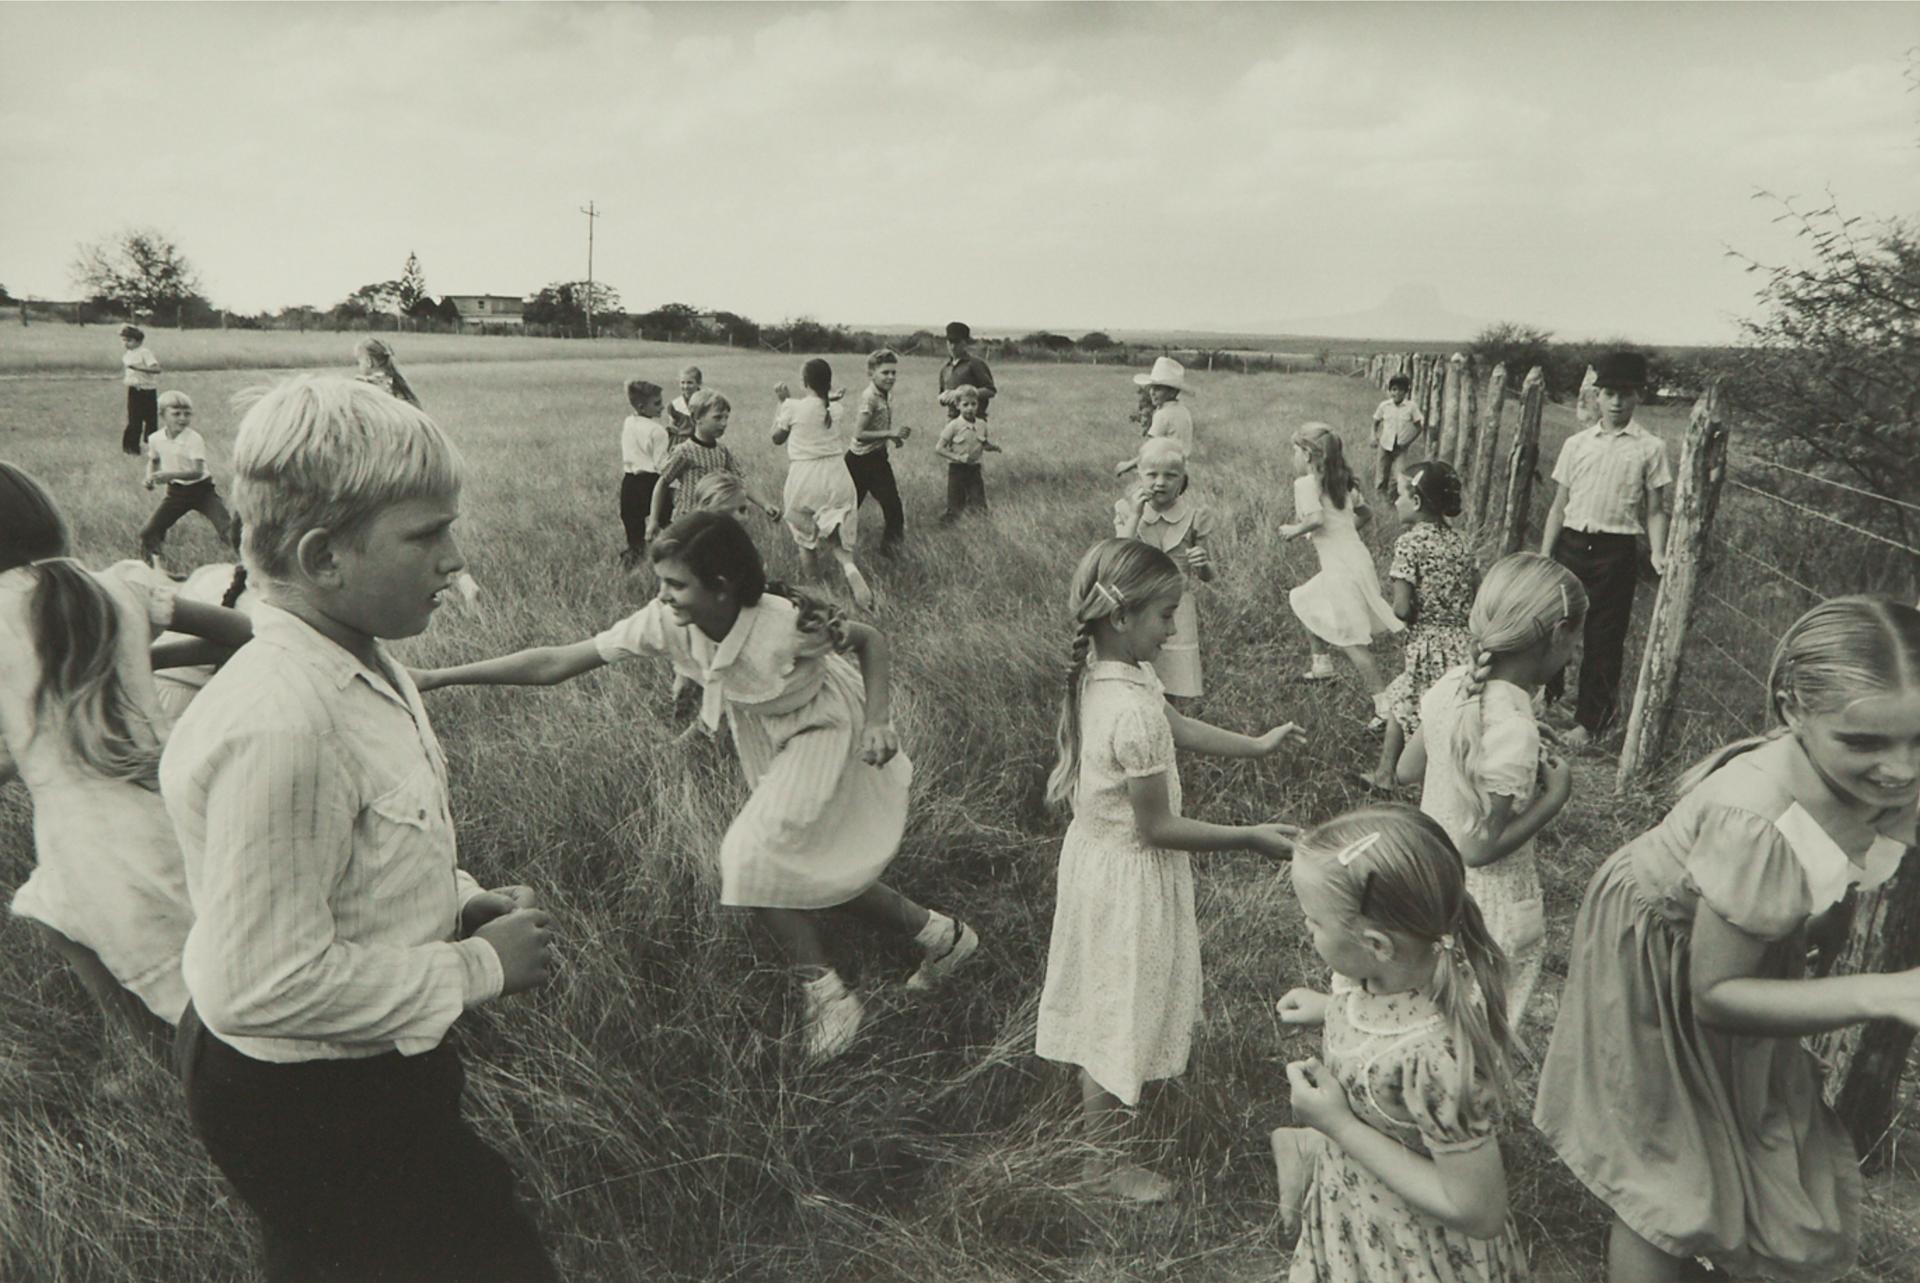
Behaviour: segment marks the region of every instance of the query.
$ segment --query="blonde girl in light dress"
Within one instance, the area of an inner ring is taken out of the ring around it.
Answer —
[[[859,498],[846,463],[848,437],[834,423],[832,373],[829,362],[815,357],[804,364],[801,377],[807,395],[791,399],[784,383],[775,388],[776,414],[772,430],[773,444],[786,446],[790,462],[782,503],[788,528],[801,553],[809,577],[818,578],[820,553],[824,550],[836,561],[857,606],[871,609],[874,595],[855,562]]]
[[[1218,825],[1183,817],[1176,749],[1236,758],[1268,757],[1302,732],[1290,723],[1251,738],[1186,717],[1169,706],[1150,664],[1173,630],[1185,579],[1171,557],[1138,541],[1114,538],[1093,545],[1074,572],[1068,599],[1075,637],[1058,732],[1059,757],[1046,789],[1050,805],[1071,805],[1074,816],[1063,841],[1045,979],[1039,1005],[1036,1054],[1077,1068],[1083,1116],[1092,1139],[1119,1140],[1124,1110],[1137,1105],[1145,1082],[1179,1076],[1187,1067],[1193,1027],[1201,1015],[1200,948],[1188,851],[1250,850],[1281,860],[1290,852],[1291,825]],[[1103,1157],[1089,1162],[1088,1177],[1100,1191],[1133,1203],[1161,1202],[1173,1191],[1167,1178],[1134,1164]]]
[[[1154,670],[1169,697],[1199,698],[1204,692],[1197,609],[1192,582],[1210,583],[1216,575],[1209,547],[1214,525],[1210,507],[1189,493],[1186,450],[1173,438],[1152,438],[1143,443],[1137,456],[1138,482],[1128,496],[1114,502],[1114,532],[1117,537],[1137,539],[1168,554],[1181,568],[1187,583],[1176,614],[1176,630],[1153,660]]]
[[[157,786],[157,768],[166,722],[158,708],[149,654],[153,634],[168,626],[234,648],[251,638],[251,624],[239,613],[176,597],[171,580],[139,562],[125,561],[104,572],[89,572],[72,558],[67,524],[46,490],[25,471],[0,462],[0,738],[0,782],[18,776],[32,795],[35,866],[10,905],[74,971],[105,1014],[110,1037],[133,1036],[163,1058],[187,999],[179,962],[192,915],[186,893],[184,864]]]
[[[1509,964],[1507,1023],[1517,1031],[1541,969],[1545,935],[1543,894],[1534,852],[1535,838],[1570,800],[1573,773],[1566,757],[1545,752],[1531,701],[1543,685],[1566,666],[1578,643],[1588,607],[1585,591],[1572,571],[1540,554],[1522,553],[1505,557],[1489,570],[1468,617],[1473,659],[1444,673],[1422,700],[1420,725],[1398,764],[1401,780],[1423,780],[1421,809],[1445,829],[1466,863],[1467,886]]]
[[[1789,628],[1775,651],[1766,686],[1767,733],[1725,746],[1680,779],[1680,800],[1661,822],[1607,859],[1590,882],[1574,926],[1569,972],[1541,1077],[1533,1120],[1574,1175],[1612,1211],[1607,1277],[1615,1283],[1677,1280],[1688,1257],[1704,1257],[1732,1277],[1826,1280],[1848,1273],[1858,1256],[1862,1185],[1852,1140],[1822,1095],[1822,1069],[1801,1038],[1880,1018],[1920,1028],[1920,972],[1808,976],[1810,943],[1831,963],[1833,942],[1845,938],[1851,890],[1884,884],[1913,844],[1920,785],[1920,611],[1884,598],[1846,596],[1817,605]]]
[[[1334,973],[1329,993],[1292,989],[1277,1005],[1283,1023],[1324,1027],[1322,1056],[1287,1065],[1293,1114],[1304,1126],[1279,1128],[1271,1134],[1284,1220],[1300,1224],[1289,1283],[1510,1283],[1528,1278],[1527,1259],[1509,1212],[1506,1176],[1498,1139],[1512,1085],[1513,1040],[1504,1016],[1504,961],[1465,886],[1464,866],[1443,829],[1412,808],[1382,803],[1331,820],[1298,839],[1292,879],[1314,948]]]
[[[834,908],[915,944],[923,959],[906,984],[911,990],[928,990],[969,959],[980,943],[974,930],[946,915],[923,907],[880,881],[902,841],[912,769],[890,725],[890,651],[882,634],[801,593],[768,583],[759,552],[740,523],[720,512],[696,512],[679,519],[647,546],[660,589],[657,599],[594,638],[415,675],[422,690],[461,684],[553,685],[611,663],[643,655],[658,657],[702,687],[701,721],[712,731],[724,714],[752,794],[725,834],[719,854],[722,905],[749,909],[794,967],[805,1004],[804,1052],[812,1062],[831,1059],[850,1046],[862,1021],[862,1003],[835,970],[829,948]]]
[[[1357,533],[1358,525],[1372,520],[1360,484],[1345,461],[1341,439],[1327,424],[1304,424],[1293,438],[1295,522],[1279,527],[1284,539],[1310,537],[1321,568],[1311,580],[1290,591],[1289,604],[1308,631],[1313,663],[1302,679],[1321,682],[1334,676],[1328,648],[1339,649],[1355,667],[1373,700],[1375,715],[1385,716],[1381,697],[1385,684],[1369,648],[1376,635],[1403,632],[1406,627],[1381,595],[1379,579],[1369,552]]]

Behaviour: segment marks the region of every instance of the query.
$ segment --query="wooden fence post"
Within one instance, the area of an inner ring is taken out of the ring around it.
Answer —
[[[1616,791],[1624,791],[1637,782],[1636,777],[1659,759],[1677,694],[1691,614],[1700,583],[1705,545],[1716,514],[1719,492],[1726,473],[1728,435],[1724,415],[1724,398],[1716,379],[1695,406],[1681,455],[1664,569],[1649,620],[1648,632],[1616,776]]]
[[[1864,1171],[1871,1173],[1884,1168],[1894,1147],[1884,1144],[1895,1117],[1902,1073],[1915,1035],[1914,1030],[1894,1020],[1878,1020],[1846,1027],[1810,1039],[1809,1047],[1826,1068],[1824,1088],[1827,1100],[1849,1130]],[[1920,961],[1920,855],[1910,848],[1893,876],[1885,885],[1859,895],[1845,946],[1824,970],[1830,974],[1890,973],[1910,968]]]
[[[1464,376],[1465,356],[1456,352],[1451,358],[1442,358],[1438,373],[1441,381],[1440,416],[1440,433],[1433,458],[1452,463],[1457,453],[1462,383]]]
[[[1460,403],[1454,455],[1450,461],[1464,482],[1471,463],[1479,413],[1478,376],[1477,362],[1471,354],[1467,354],[1464,361],[1463,374],[1459,393]]]
[[[1492,483],[1506,393],[1507,371],[1505,363],[1497,363],[1491,372],[1488,391],[1488,405],[1471,460],[1467,479],[1468,499],[1467,517],[1470,525],[1483,530],[1491,527],[1495,515],[1488,507],[1495,494]]]
[[[1545,376],[1542,367],[1534,366],[1523,381],[1521,415],[1508,460],[1504,522],[1501,544],[1502,556],[1521,551],[1527,541],[1532,503],[1532,488],[1538,461],[1540,432],[1545,400]]]

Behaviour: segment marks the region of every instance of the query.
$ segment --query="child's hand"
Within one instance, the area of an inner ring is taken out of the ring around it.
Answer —
[[[1189,569],[1197,572],[1208,568],[1211,564],[1210,554],[1203,544],[1190,543],[1185,546],[1186,563]]]
[[[777,403],[791,399],[790,386],[783,381],[776,384],[773,390],[773,394]]]
[[[889,723],[870,723],[865,728],[862,739],[862,760],[869,765],[877,767],[882,766],[898,753],[898,738]]]
[[[1256,740],[1261,756],[1272,755],[1292,741],[1296,740],[1304,744],[1306,737],[1305,729],[1297,724],[1290,722],[1271,729]]]
[[[1003,452],[1003,448],[999,445],[990,441],[983,443],[983,447],[986,451],[998,453]]]
[[[487,941],[497,952],[503,973],[502,997],[542,986],[550,976],[550,919],[545,912],[536,909],[511,911],[482,924],[472,937]]]
[[[650,518],[646,523],[644,537],[646,542],[652,542],[659,534],[661,527],[658,521]]]
[[[1893,1019],[1913,1028],[1920,1028],[1920,967],[1878,977],[1880,990],[1874,1005],[1877,1009],[1875,1014],[1883,1018]]]
[[[470,935],[485,923],[520,909],[531,909],[537,907],[537,898],[532,888],[522,885],[514,885],[481,892],[468,899],[461,909],[461,935]]]
[[[1298,826],[1277,822],[1247,826],[1245,847],[1273,859],[1288,860],[1292,858],[1295,839],[1301,831]]]
[[[1573,773],[1570,759],[1556,754],[1543,754],[1540,766],[1540,778],[1546,796],[1563,802],[1570,796],[1573,782]]]
[[[780,508],[773,505],[766,505],[763,510],[769,522],[776,522],[780,520],[782,513]]]
[[[1330,996],[1308,988],[1293,988],[1276,1003],[1276,1010],[1284,1024],[1297,1025],[1323,1025]]]
[[[894,434],[894,440],[900,444],[905,444],[912,432],[912,427],[903,424]]]
[[[1288,1063],[1286,1071],[1291,1093],[1291,1104],[1296,1120],[1330,1136],[1335,1128],[1353,1115],[1344,1090],[1329,1069],[1316,1058]]]
[[[846,390],[843,388],[832,388],[827,399],[832,402],[837,402],[843,400],[846,395]]]

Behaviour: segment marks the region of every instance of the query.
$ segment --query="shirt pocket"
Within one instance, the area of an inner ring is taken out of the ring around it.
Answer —
[[[430,875],[452,868],[451,833],[438,780],[431,770],[421,769],[371,802],[363,815],[364,845],[356,854],[367,894],[384,897],[403,892]]]

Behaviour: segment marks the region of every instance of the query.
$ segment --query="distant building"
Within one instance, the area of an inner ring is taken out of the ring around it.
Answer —
[[[477,327],[494,326],[520,328],[524,326],[524,299],[518,296],[506,296],[486,294],[450,294],[443,297],[452,303],[458,312],[462,324]]]

